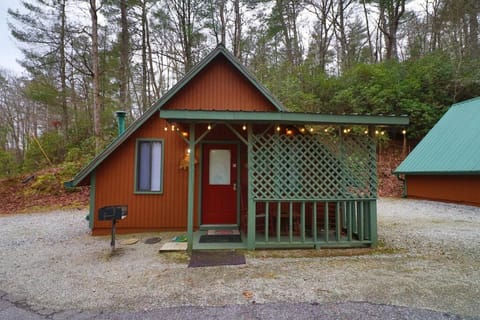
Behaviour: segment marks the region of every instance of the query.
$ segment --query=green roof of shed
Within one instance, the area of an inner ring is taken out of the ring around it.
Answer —
[[[400,165],[395,171],[396,174],[443,174],[447,175],[456,174],[480,174],[480,97],[452,105],[452,106],[438,122]]]

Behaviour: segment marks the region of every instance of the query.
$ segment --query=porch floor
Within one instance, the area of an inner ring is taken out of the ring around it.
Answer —
[[[247,235],[241,232],[241,236],[242,242],[233,242],[227,243],[223,242],[219,243],[200,243],[199,241],[201,236],[207,234],[207,230],[201,230],[194,232],[193,239],[193,250],[203,250],[234,249],[247,249]]]
[[[279,238],[273,235],[270,235],[267,240],[264,234],[256,232],[256,248],[260,249],[267,248],[305,248],[322,247],[326,248],[349,247],[364,247],[372,245],[370,240],[359,241],[357,235],[352,235],[350,241],[344,233],[337,239],[335,235],[335,232],[331,231],[327,239],[325,232],[319,232],[316,242],[312,236],[307,236],[303,239],[299,236],[296,235],[291,237],[283,235]],[[200,243],[199,241],[201,236],[207,234],[207,230],[201,230],[194,232],[193,243],[193,250],[214,250],[247,249],[247,235],[240,231],[242,242],[234,242],[228,243],[224,242],[214,243]]]

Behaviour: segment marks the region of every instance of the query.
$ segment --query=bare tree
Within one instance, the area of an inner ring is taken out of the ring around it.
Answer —
[[[334,15],[334,0],[310,0],[306,3],[310,5],[306,7],[308,11],[314,13],[316,18],[314,32],[312,33],[310,47],[310,55],[314,55],[320,68],[325,72],[329,54],[331,42],[334,35],[334,23],[332,23],[332,18]]]
[[[302,55],[299,38],[297,24],[297,20],[302,8],[301,0],[276,0],[275,5],[272,12],[272,16],[270,20],[272,30],[278,29],[282,35],[282,38],[284,43],[287,61],[288,61],[293,65],[299,65],[302,59]]]
[[[121,27],[120,44],[120,54],[119,77],[119,99],[120,109],[127,112],[131,113],[131,107],[128,102],[128,78],[130,61],[130,36],[128,22],[128,17],[127,15],[128,11],[127,0],[120,0],[120,16],[121,14],[120,23]]]
[[[57,82],[58,97],[59,101],[57,102],[60,106],[59,119],[60,117],[64,136],[68,137],[69,120],[68,99],[66,77],[66,51],[68,32],[66,9],[67,0],[31,0],[22,2],[23,9],[28,13],[23,13],[18,10],[8,10],[9,16],[14,20],[8,24],[12,34],[15,39],[26,46],[21,49],[26,59],[22,60],[22,65],[34,76],[48,76],[52,73],[56,75],[56,79],[60,79],[60,83]]]
[[[94,128],[95,145],[96,153],[100,152],[101,144],[101,136],[102,134],[100,112],[101,105],[100,98],[100,90],[99,86],[100,78],[99,57],[98,46],[98,17],[97,13],[99,9],[96,4],[96,0],[89,0],[89,8],[91,19],[91,49],[92,79],[93,110]]]
[[[235,56],[236,57],[240,59],[242,54],[242,49],[241,45],[242,39],[242,17],[240,9],[240,0],[234,0],[234,11],[235,15],[234,26],[233,47],[233,52]]]
[[[400,22],[405,12],[405,7],[407,0],[375,0],[374,2],[379,11],[378,27],[384,37],[385,43],[385,57],[387,60],[394,59],[398,59],[398,33]]]
[[[172,23],[176,31],[181,47],[181,54],[183,61],[185,72],[189,71],[193,66],[195,62],[194,48],[198,45],[201,37],[196,26],[201,4],[194,0],[166,0],[167,7],[171,15]]]

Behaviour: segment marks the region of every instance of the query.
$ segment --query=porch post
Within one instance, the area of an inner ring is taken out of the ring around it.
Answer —
[[[187,249],[190,253],[193,249],[193,234],[194,212],[194,194],[195,160],[195,124],[190,122],[189,143],[190,154],[189,157],[188,186],[188,196],[187,219],[187,233],[188,245]]]
[[[377,146],[375,134],[375,127],[370,125],[368,129],[370,138],[373,139],[374,143],[373,148],[370,152],[370,157],[371,165],[370,163],[371,170],[370,175],[373,180],[373,184],[375,187],[375,199],[370,201],[369,206],[369,213],[368,213],[370,217],[369,221],[370,225],[369,227],[370,235],[370,239],[372,242],[371,246],[376,246],[378,241],[377,226],[377,196],[378,188],[377,165]]]
[[[89,208],[89,227],[92,232],[94,227],[95,211],[95,204],[96,184],[96,171],[93,171],[91,175],[90,176],[90,187]]]
[[[370,238],[372,242],[371,246],[375,247],[377,244],[378,239],[377,230],[377,201],[375,200],[371,200],[369,205],[370,213],[369,211],[370,217],[369,221],[370,225]]]
[[[248,206],[247,215],[248,219],[247,228],[247,250],[255,250],[255,232],[256,228],[255,223],[255,205],[253,201],[253,173],[252,169],[253,165],[253,158],[252,154],[253,150],[253,133],[252,124],[247,124],[247,138],[248,142],[247,147],[247,155],[248,181],[247,186],[248,184],[247,198]]]

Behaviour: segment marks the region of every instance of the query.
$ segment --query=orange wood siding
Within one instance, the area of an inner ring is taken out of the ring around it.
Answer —
[[[158,118],[157,112],[151,118],[107,158],[96,170],[95,217],[93,234],[104,234],[110,231],[111,223],[97,221],[98,209],[104,206],[117,205],[128,205],[128,214],[127,218],[117,223],[118,232],[131,232],[155,230],[186,230],[187,222],[187,204],[188,170],[180,169],[180,161],[185,155],[187,145],[183,139],[175,132],[164,130],[165,126],[171,127],[163,120]],[[136,141],[140,138],[164,139],[163,194],[134,194],[135,167],[135,151]],[[195,200],[195,212],[197,212],[198,199]],[[198,164],[196,167],[198,176]]]
[[[269,101],[232,65],[223,56],[219,56],[207,66],[207,67],[194,78],[161,109],[184,110],[204,110],[237,111],[277,111],[274,105]]]
[[[426,199],[461,203],[480,206],[480,176],[464,175],[424,175],[411,175],[407,177],[407,197]]]

